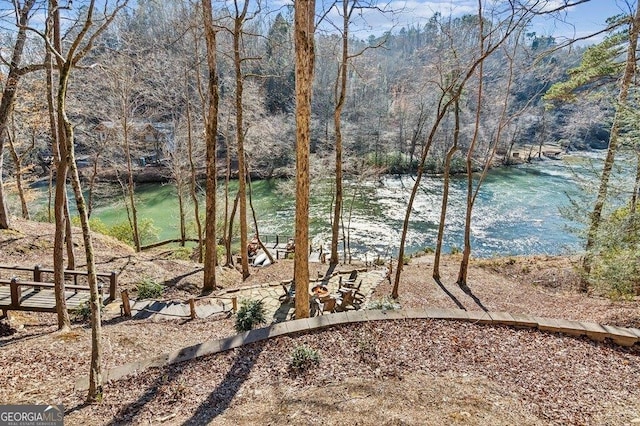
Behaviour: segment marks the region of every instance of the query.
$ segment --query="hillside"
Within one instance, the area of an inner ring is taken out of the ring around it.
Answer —
[[[102,404],[83,406],[84,392],[73,391],[74,381],[88,373],[90,328],[78,322],[69,334],[56,333],[55,314],[10,313],[11,321],[2,320],[0,343],[0,400],[12,403],[64,403],[67,424],[283,424],[627,424],[640,421],[640,348],[622,347],[529,330],[436,321],[400,321],[332,327],[306,335],[282,337],[183,364],[153,370],[106,385]],[[475,260],[468,275],[471,292],[465,293],[453,284],[457,271],[457,257],[446,257],[441,287],[431,279],[430,257],[414,258],[403,272],[399,303],[405,308],[430,306],[514,312],[631,327],[640,327],[640,300],[620,301],[576,293],[572,259],[547,257]],[[122,319],[117,304],[104,311],[104,364],[110,368],[197,343],[234,334],[234,317],[219,316],[193,320]],[[138,254],[114,240],[96,234],[96,252],[99,271],[119,271],[120,287],[132,290],[140,277],[150,277],[166,284],[165,298],[182,300],[198,293],[202,275],[202,265],[172,258],[169,250]],[[17,220],[14,231],[0,231],[1,263],[50,266],[53,226]],[[243,284],[237,270],[223,270],[220,281],[226,289],[290,279],[293,265],[288,260],[253,272]],[[293,348],[303,343],[320,351],[320,366],[305,374],[295,375],[287,369]],[[390,293],[389,282],[382,281],[371,297],[378,300]],[[312,264],[311,277],[326,273],[327,265]],[[338,269],[349,270],[354,266],[340,265]],[[79,259],[82,253],[81,245],[76,247]]]

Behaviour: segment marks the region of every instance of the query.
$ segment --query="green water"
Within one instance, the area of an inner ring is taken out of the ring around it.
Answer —
[[[546,161],[510,168],[496,169],[490,172],[477,199],[472,222],[472,244],[474,255],[482,257],[502,255],[557,254],[579,250],[583,241],[568,229],[577,225],[560,215],[559,208],[569,206],[568,196],[576,196],[581,190],[576,181],[575,164],[583,162],[582,158],[568,157],[563,161]],[[412,176],[384,176],[377,180],[362,182],[345,182],[345,211],[354,205],[349,226],[352,251],[358,257],[396,254],[407,204],[414,181]],[[293,235],[295,204],[293,181],[267,180],[252,182],[252,201],[256,211],[261,234]],[[434,246],[440,213],[442,182],[440,178],[431,177],[424,179],[413,207],[407,242],[408,253]],[[139,218],[148,218],[161,230],[159,240],[178,238],[179,234],[178,204],[173,185],[147,184],[136,187]],[[331,180],[312,182],[310,206],[310,233],[313,245],[329,248],[332,192]],[[466,178],[457,178],[452,181],[446,225],[445,250],[462,247],[466,189]],[[127,214],[121,196],[100,201],[93,213],[109,226],[127,220]],[[190,201],[187,206],[189,221],[193,219],[193,209]],[[220,193],[219,208],[223,208],[222,192]],[[346,211],[344,218],[346,227],[348,219]],[[249,215],[250,229],[253,222]],[[236,194],[233,186],[230,194]]]

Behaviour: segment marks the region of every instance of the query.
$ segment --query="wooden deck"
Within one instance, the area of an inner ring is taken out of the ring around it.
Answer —
[[[55,295],[53,290],[43,288],[38,291],[33,288],[25,288],[21,293],[18,307],[11,304],[11,293],[9,285],[0,285],[0,309],[5,310],[17,310],[43,312],[55,312],[56,308]],[[90,295],[88,291],[65,291],[65,297],[68,310],[74,309],[84,302],[88,302]]]
[[[51,282],[46,281],[43,276],[52,276],[54,270],[36,265],[32,268],[18,265],[0,265],[0,270],[9,271],[12,275],[11,279],[0,278],[0,309],[4,316],[7,311],[14,310],[45,312],[56,312],[56,305],[54,289],[55,285]],[[86,283],[87,271],[73,270],[64,270],[65,281],[73,280],[65,284],[65,297],[68,310],[72,310],[90,299],[90,290],[88,284],[78,285],[77,281],[81,277]],[[103,282],[108,280],[108,284],[105,288],[108,292],[108,297],[104,302],[115,300],[117,288],[117,275],[114,271],[110,273],[96,273],[98,280],[98,290],[103,297]]]

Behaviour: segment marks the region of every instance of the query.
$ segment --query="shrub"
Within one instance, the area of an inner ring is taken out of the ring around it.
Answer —
[[[362,334],[358,340],[357,345],[357,354],[359,355],[359,359],[360,363],[367,364],[375,368],[379,367],[378,358],[378,347],[376,339],[372,335],[368,334]]]
[[[318,351],[305,345],[301,345],[294,348],[291,359],[290,364],[290,369],[296,373],[300,373],[305,371],[311,368],[319,366],[320,360],[320,355]]]
[[[145,278],[136,284],[138,296],[139,299],[144,299],[157,298],[161,296],[163,291],[163,287],[161,284],[150,278]]]
[[[173,250],[170,256],[173,259],[183,260],[187,261],[191,259],[191,255],[193,254],[193,249],[188,247],[180,247],[173,249]]]
[[[592,266],[590,274],[586,277],[590,286],[594,288],[600,293],[614,299],[629,299],[640,292],[640,237],[640,216],[638,212],[633,212],[627,205],[615,210],[603,220],[594,245]]]
[[[53,210],[49,211],[49,207],[45,206],[31,214],[31,218],[33,221],[47,223],[51,222],[52,224],[54,221],[54,215]],[[48,219],[51,218],[51,221]]]
[[[91,231],[99,233],[105,235],[109,235],[109,228],[98,218],[93,217],[89,219],[89,224]],[[81,222],[79,216],[73,216],[71,220],[73,226],[81,227]]]
[[[237,313],[236,318],[235,328],[237,332],[243,332],[251,330],[257,325],[262,324],[266,322],[266,313],[263,300],[243,300]]]
[[[372,310],[395,310],[400,309],[400,306],[395,300],[388,296],[377,300],[373,300],[366,304],[366,308]]]
[[[107,234],[129,245],[133,246],[134,244],[132,227],[128,220],[126,220],[110,227]],[[160,232],[158,228],[153,225],[153,220],[147,218],[143,218],[138,221],[139,235],[141,243],[157,241]]]
[[[385,260],[383,258],[379,257],[377,257],[373,262],[374,265],[377,266],[384,266],[385,264]]]
[[[71,310],[72,320],[78,322],[84,322],[89,320],[91,315],[91,307],[89,302],[85,301],[78,305],[75,309]],[[105,306],[100,305],[100,311],[102,312]]]

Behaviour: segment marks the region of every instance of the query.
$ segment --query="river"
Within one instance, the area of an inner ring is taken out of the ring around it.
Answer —
[[[567,156],[562,160],[549,160],[490,171],[478,194],[472,221],[472,251],[475,256],[484,257],[512,255],[559,254],[578,251],[582,244],[581,238],[569,229],[579,225],[562,216],[559,209],[569,205],[569,196],[576,196],[582,191],[575,177],[576,164],[583,170],[591,158],[599,158],[600,154],[581,154],[577,156]],[[380,179],[358,183],[351,181],[345,183],[345,210],[354,202],[349,226],[352,254],[358,258],[397,255],[403,220],[414,179],[410,176],[385,176]],[[259,181],[252,183],[253,199],[261,234],[292,235],[295,209],[293,181]],[[428,177],[423,181],[411,215],[411,222],[407,240],[407,254],[435,246],[441,204],[442,178]],[[173,185],[142,185],[137,188],[140,217],[152,219],[156,227],[161,229],[160,239],[176,238],[178,234],[178,209]],[[310,233],[313,245],[328,248],[330,243],[330,209],[332,194],[329,179],[312,183],[310,214]],[[452,180],[444,243],[445,252],[462,248],[466,190],[466,177],[457,177]],[[110,200],[95,209],[96,215],[108,225],[126,220],[126,213],[121,202]]]

